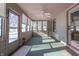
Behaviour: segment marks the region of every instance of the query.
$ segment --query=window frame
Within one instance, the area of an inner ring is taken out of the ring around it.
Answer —
[[[32,27],[32,31],[37,32],[38,32],[38,26],[37,21],[33,20],[32,23],[33,24]],[[34,26],[35,23],[36,26]]]
[[[32,20],[30,19],[31,20],[30,25],[30,31],[32,31]]]
[[[46,31],[47,31],[47,26],[47,21],[46,20],[42,22],[42,27],[43,31]],[[46,22],[46,24],[43,23]],[[45,26],[46,28],[43,27]],[[45,29],[46,29],[46,30],[44,30]]]
[[[3,24],[3,18],[4,17],[0,16],[1,20],[1,34],[0,39],[2,36],[2,34],[3,30],[2,32],[3,26],[2,28]]]
[[[29,17],[27,17],[27,32],[31,31],[30,30],[30,24],[31,22]],[[29,29],[28,27],[29,25]]]
[[[53,22],[53,32],[56,32],[56,19],[54,19]]]
[[[20,17],[18,13],[17,15],[17,12],[12,9],[9,8],[8,11],[8,42],[9,44],[14,42],[15,41],[19,40],[19,31],[20,31],[19,27],[20,21],[19,22]],[[11,13],[17,16],[18,16],[18,28],[17,31],[18,29],[18,34],[17,39],[10,42],[9,41],[9,13]]]
[[[33,30],[32,28],[32,24],[33,22],[30,17],[27,17],[27,29],[28,32]],[[28,27],[29,25],[29,28]],[[28,30],[29,29],[29,31]]]
[[[21,13],[25,15],[27,19],[26,20],[26,28],[25,29],[26,31],[24,31],[24,32],[28,32],[27,31],[28,20],[28,17],[23,13]],[[23,23],[22,22],[24,21],[21,21],[21,27]],[[21,28],[21,32],[23,32],[22,29],[22,26]]]
[[[37,21],[37,28],[38,32],[42,31],[42,22],[41,20],[39,21]],[[40,27],[41,30],[39,30]],[[39,26],[40,24],[41,26]]]

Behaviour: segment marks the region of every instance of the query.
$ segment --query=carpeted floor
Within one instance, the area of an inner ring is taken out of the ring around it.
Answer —
[[[71,56],[76,54],[70,50],[70,49],[60,42],[56,40],[53,38],[46,36],[45,36],[41,35],[43,36],[33,37],[27,44],[27,46],[31,46],[31,47],[27,55],[28,56]]]

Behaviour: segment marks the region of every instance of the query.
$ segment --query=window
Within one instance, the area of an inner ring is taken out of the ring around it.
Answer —
[[[42,31],[42,21],[38,21],[38,31]]]
[[[2,17],[0,17],[0,36],[1,38],[2,28]]]
[[[14,14],[16,13],[10,12],[9,13],[9,43],[10,43],[18,39],[18,15]]]
[[[27,30],[28,31],[30,31],[30,27],[31,21],[29,17],[28,19]]]
[[[32,22],[33,26],[33,31],[37,31],[37,22],[35,21]]]
[[[43,21],[43,31],[47,31],[47,21]]]
[[[22,13],[22,32],[26,32],[26,28],[27,18],[24,13],[23,15]]]
[[[31,19],[30,30],[31,32],[32,30],[32,21]]]
[[[53,20],[53,32],[56,32],[56,20]]]

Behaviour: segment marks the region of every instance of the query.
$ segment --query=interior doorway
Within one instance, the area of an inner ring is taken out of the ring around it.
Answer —
[[[79,49],[79,11],[77,11],[70,14],[70,16],[71,19],[70,20],[69,33],[68,31],[69,34],[69,38],[70,36],[69,40],[69,44],[77,49]]]
[[[71,32],[73,33],[71,33],[72,41],[73,41],[78,44],[79,44],[79,11],[77,11],[71,14],[71,16],[72,20],[71,18],[72,22],[72,27],[73,27]]]

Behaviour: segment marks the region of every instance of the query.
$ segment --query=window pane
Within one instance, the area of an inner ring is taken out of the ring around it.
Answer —
[[[42,29],[42,21],[38,21],[38,31],[41,31]]]
[[[57,19],[53,20],[53,32],[56,32],[56,20]]]
[[[30,31],[30,27],[31,26],[27,25],[27,31]]]
[[[27,31],[30,31],[30,27],[31,21],[29,17],[28,20]]]
[[[75,21],[76,31],[79,31],[79,20],[77,21]]]
[[[27,18],[23,13],[22,15],[22,32],[26,32],[26,28]]]
[[[2,18],[0,16],[0,37],[1,35],[1,28],[2,24],[1,26],[1,20]]]
[[[9,13],[9,43],[10,43],[18,39],[18,16],[10,12]]]
[[[33,31],[37,31],[37,25],[36,21],[33,21],[32,25],[33,23]]]
[[[43,21],[43,31],[47,31],[47,21]]]
[[[32,21],[31,19],[30,30],[31,32],[32,30]]]

